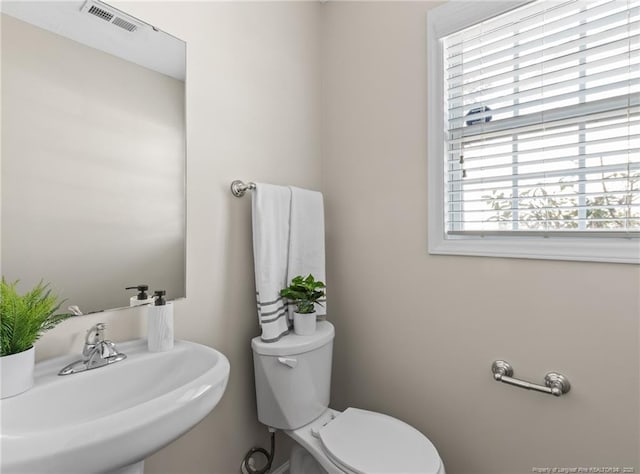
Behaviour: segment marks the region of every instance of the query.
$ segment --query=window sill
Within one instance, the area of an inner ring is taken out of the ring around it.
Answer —
[[[640,241],[636,239],[610,238],[583,238],[561,237],[555,238],[533,237],[521,237],[515,238],[511,236],[500,237],[494,236],[489,237],[449,236],[435,236],[431,235],[429,241],[429,254],[436,254],[535,259],[640,264]]]

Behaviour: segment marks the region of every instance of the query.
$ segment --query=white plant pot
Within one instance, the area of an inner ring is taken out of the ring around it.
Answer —
[[[316,313],[301,314],[297,312],[294,312],[294,330],[295,334],[304,336],[313,335],[316,329]]]
[[[35,348],[33,347],[25,351],[15,354],[0,357],[0,398],[4,399],[10,397],[17,395],[26,391],[32,387],[34,382]]]

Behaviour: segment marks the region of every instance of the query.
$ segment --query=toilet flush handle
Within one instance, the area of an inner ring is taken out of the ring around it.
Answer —
[[[278,362],[291,368],[293,368],[297,367],[297,363],[298,363],[297,359],[294,358],[278,357]]]

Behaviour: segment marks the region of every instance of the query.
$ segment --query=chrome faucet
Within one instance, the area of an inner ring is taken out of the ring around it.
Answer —
[[[67,375],[105,366],[117,362],[126,358],[125,354],[119,352],[112,341],[104,339],[104,332],[106,325],[103,323],[98,323],[87,331],[85,342],[82,353],[82,359],[69,364],[60,371],[58,375]]]

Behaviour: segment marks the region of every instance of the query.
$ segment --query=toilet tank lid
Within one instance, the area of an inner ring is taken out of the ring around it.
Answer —
[[[259,337],[253,338],[251,344],[253,352],[257,354],[275,356],[280,356],[301,354],[316,349],[325,345],[332,341],[335,333],[333,325],[327,321],[318,321],[316,331],[312,336],[302,336],[296,335],[292,332],[282,337],[278,341],[272,342],[265,342]]]

